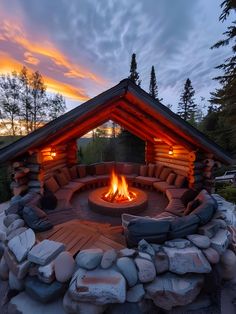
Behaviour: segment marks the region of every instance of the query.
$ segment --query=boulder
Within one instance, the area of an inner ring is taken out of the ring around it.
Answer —
[[[211,264],[215,264],[219,263],[220,257],[219,253],[215,250],[213,248],[209,247],[209,248],[202,250],[202,251],[208,260]]]
[[[8,265],[5,260],[4,255],[1,259],[0,264],[0,279],[4,281],[7,280],[8,280],[9,276],[9,269]]]
[[[8,227],[6,231],[6,234],[9,235],[12,231],[22,227],[24,227],[25,223],[24,224],[24,220],[20,219],[16,219],[18,220],[13,221]]]
[[[23,280],[19,280],[10,270],[9,275],[9,286],[11,290],[13,290],[22,291],[24,288],[24,282]]]
[[[42,266],[36,267],[36,273],[38,277],[39,280],[45,283],[52,283],[55,279],[54,262],[55,261],[53,261],[48,264],[44,266]],[[65,269],[67,267],[66,265]],[[32,274],[34,274],[33,271]]]
[[[100,263],[102,259],[103,253],[104,252],[100,249],[85,249],[87,250],[83,250],[78,253],[75,259],[78,266],[89,270],[96,268]]]
[[[115,262],[117,258],[117,254],[115,250],[114,249],[110,249],[112,250],[105,251],[102,258],[101,263],[101,268],[106,269],[111,267],[114,262]]]
[[[146,259],[141,258],[137,257],[136,259],[135,257],[135,263],[138,269],[138,277],[140,281],[140,282],[145,283],[152,281],[155,278],[156,274],[156,270],[154,265],[153,262]]]
[[[234,278],[235,278],[236,272],[236,256],[234,252],[228,249],[221,255],[220,261],[221,273],[221,277],[226,280],[230,280]]]
[[[144,297],[145,293],[145,291],[143,287],[143,284],[138,284],[130,288],[127,292],[126,300],[129,302],[138,302]]]
[[[9,227],[11,224],[13,222],[18,219],[20,219],[20,216],[17,214],[10,214],[6,216],[5,215],[3,222],[5,226],[5,227]]]
[[[75,269],[75,265],[76,265],[75,261],[71,253],[70,253],[66,251],[65,252],[61,252],[56,258],[54,261],[55,268],[55,272],[56,280],[62,283],[66,282],[70,280]],[[66,268],[65,266],[66,264]]]
[[[152,299],[157,306],[165,310],[171,310],[172,307],[185,305],[190,303],[196,298],[199,293],[204,282],[204,275],[188,274],[183,276],[179,276],[175,274],[169,273],[164,273],[166,274],[158,275],[153,282],[145,285],[146,295],[147,297]]]
[[[35,243],[36,240],[34,231],[31,229],[27,229],[27,230],[21,233],[13,238],[8,242],[8,246],[9,248],[16,258],[18,262],[22,262],[26,257],[28,253]]]
[[[137,270],[134,262],[133,259],[132,259],[128,257],[122,257],[118,259],[117,260],[116,265],[119,270],[125,278],[126,279],[128,284],[131,288],[133,286],[137,283],[138,277]]]
[[[90,302],[97,305],[101,305],[111,303],[121,303],[125,302],[126,296],[126,282],[123,276],[118,272],[110,268],[105,270],[101,269],[89,270],[79,268],[72,278],[69,289],[69,293],[71,297],[74,301],[85,302]]]
[[[134,257],[132,256],[136,255],[136,250],[127,248],[123,248],[125,249],[121,249],[119,252],[119,256],[122,257]]]
[[[215,236],[211,238],[211,247],[217,251],[220,255],[225,252],[230,242],[230,237],[231,239],[230,232],[227,230],[223,229],[219,229]]]
[[[42,210],[38,207],[30,204],[30,205],[25,206],[23,210],[23,217],[27,225],[31,228],[36,231],[41,232],[51,229],[53,226],[52,224],[47,217],[47,214]]]
[[[18,263],[14,255],[11,253],[9,249],[6,249],[4,253],[4,257],[6,262],[7,263],[9,268],[18,279],[20,280],[24,278],[29,270],[30,266],[30,262],[27,260],[25,260],[20,263]]]
[[[59,242],[54,241],[50,240],[43,240],[43,241],[36,245],[29,251],[28,256],[28,260],[32,262],[43,266],[47,264],[52,261],[55,257],[65,249],[65,245]]]
[[[169,260],[167,254],[164,252],[161,251],[157,252],[154,258],[154,262],[157,274],[160,274],[165,272],[168,271],[169,267]]]
[[[146,253],[152,256],[156,255],[155,254],[155,251],[151,245],[146,241],[144,239],[140,241],[139,240],[138,246],[138,250],[141,252]]]
[[[196,246],[202,249],[206,249],[210,247],[211,242],[209,238],[209,237],[202,235],[197,234],[187,235],[188,240],[189,240]]]
[[[50,284],[47,284],[42,282],[36,277],[30,277],[28,276],[25,280],[25,287],[26,293],[30,295],[33,298],[43,303],[47,303],[59,298],[65,293],[67,287],[66,284],[59,283],[58,281],[55,281]]]
[[[142,252],[138,252],[138,257],[152,261],[152,259],[151,255],[150,255],[147,253]]]
[[[9,233],[7,237],[7,241],[9,241],[16,236],[20,235],[21,233],[26,231],[27,229],[26,227],[23,227],[16,229]]]
[[[164,245],[168,247],[181,249],[191,246],[191,242],[189,240],[185,239],[172,239],[174,240],[165,241]]]
[[[199,249],[193,246],[194,247],[187,247],[183,249],[172,248],[166,247],[164,245],[163,249],[168,256],[169,262],[169,270],[174,273],[178,274],[193,273],[208,273],[211,271],[211,267],[208,261],[203,254]]]

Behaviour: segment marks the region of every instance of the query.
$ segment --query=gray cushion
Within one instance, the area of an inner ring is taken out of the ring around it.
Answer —
[[[159,181],[161,182],[154,182],[153,185],[156,189],[162,192],[164,192],[168,189],[173,189],[171,188],[175,189],[176,187],[174,185],[170,185],[164,181]]]
[[[190,234],[194,234],[197,231],[200,221],[199,217],[196,215],[192,214],[192,215],[181,217],[179,217],[171,221],[171,229],[169,234],[169,238],[171,239],[184,237]]]
[[[164,167],[161,172],[159,178],[164,181],[166,180],[168,176],[172,171],[170,168]]]
[[[183,216],[185,209],[185,207],[180,199],[171,199],[171,200],[165,209],[165,211],[169,212],[170,213],[175,214],[177,216]]]
[[[182,175],[178,174],[175,180],[174,185],[178,188],[179,188],[183,187],[186,180],[186,177]]]
[[[128,231],[134,235],[140,235],[144,236],[149,235],[156,235],[164,233],[167,233],[170,229],[170,221],[166,220],[163,220],[159,221],[155,219],[147,218],[141,218],[140,216],[140,218],[132,220],[128,225]]]
[[[61,187],[65,186],[66,185],[70,182],[69,181],[64,174],[65,173],[60,172],[62,173],[59,173],[55,174],[55,176],[56,180]]]
[[[80,164],[82,165],[77,165],[77,171],[79,178],[82,178],[86,176],[86,165],[84,165]]]
[[[155,173],[155,164],[149,164],[148,167],[148,175],[149,177],[153,177]]]
[[[176,174],[171,172],[168,176],[166,180],[166,181],[169,185],[173,185],[176,177]]]
[[[47,188],[52,192],[54,193],[58,191],[60,188],[59,184],[57,182],[54,177],[50,177],[49,179],[45,180],[44,185],[45,183],[46,188]]]
[[[182,188],[178,188],[176,189],[177,188],[173,189],[166,190],[166,195],[169,200],[174,199],[172,198],[177,198],[181,199],[181,198],[186,191],[188,191],[188,189]]]
[[[65,167],[61,169],[61,172],[64,174],[68,181],[72,180],[71,179],[71,175],[67,167]]]
[[[153,183],[158,181],[158,179],[153,177],[139,176],[138,175],[135,179],[135,182],[146,185],[153,185]]]
[[[140,173],[139,171],[140,176],[144,176],[143,177],[147,176],[147,172],[148,168],[146,165],[141,165],[140,168]]]
[[[71,177],[71,179],[76,179],[78,176],[77,169],[77,165],[72,166],[70,169],[69,169]]]

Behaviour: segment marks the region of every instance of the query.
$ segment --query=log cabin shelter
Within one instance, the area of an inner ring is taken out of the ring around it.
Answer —
[[[77,163],[77,139],[98,126],[110,120],[118,124],[145,141],[145,157],[146,163],[160,163],[172,168],[178,173],[183,174],[188,178],[189,186],[195,188],[203,188],[211,185],[213,170],[221,164],[231,164],[232,160],[229,154],[198,130],[185,121],[138,86],[128,79],[124,79],[120,83],[95,97],[80,105],[28,135],[5,147],[0,150],[0,163],[9,161],[14,165],[23,163],[32,173],[31,179],[42,182],[46,176],[64,166],[71,166]]]

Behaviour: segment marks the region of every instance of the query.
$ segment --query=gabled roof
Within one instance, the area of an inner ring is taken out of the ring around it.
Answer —
[[[170,145],[179,144],[190,150],[195,150],[199,149],[206,152],[214,154],[215,158],[227,164],[232,163],[232,159],[224,150],[195,128],[183,120],[169,109],[158,101],[154,99],[147,93],[131,81],[129,79],[125,79],[115,86],[93,98],[56,119],[48,123],[44,126],[28,135],[5,147],[0,150],[0,163],[8,160],[12,160],[30,150],[44,147],[48,145],[56,145],[61,143],[65,143],[72,139],[80,137],[92,129],[109,120],[113,120],[144,140],[154,142],[154,138],[160,138]]]

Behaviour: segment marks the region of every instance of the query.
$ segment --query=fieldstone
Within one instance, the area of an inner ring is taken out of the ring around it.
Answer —
[[[159,252],[160,251],[162,246],[158,244],[154,244],[152,243],[151,245],[155,252]]]
[[[80,314],[100,314],[104,313],[105,309],[106,309],[106,305],[96,305],[91,303],[81,302],[74,301],[70,296],[68,292],[65,293],[63,300],[63,306],[66,313],[75,314],[79,313]]]
[[[135,263],[138,269],[138,277],[140,281],[140,282],[145,283],[152,281],[155,278],[156,274],[156,270],[154,265],[153,262],[146,259],[139,258],[135,258]]]
[[[2,230],[0,230],[0,242],[5,242],[6,238],[6,232]]]
[[[138,277],[137,270],[134,262],[133,259],[132,259],[128,257],[122,257],[118,259],[117,260],[116,265],[120,271],[127,281],[129,286],[131,287],[135,285],[137,283]]]
[[[219,224],[220,226],[220,228],[225,229],[227,228],[227,224],[224,219],[214,219],[210,220],[214,223],[214,222]]]
[[[172,307],[185,305],[191,303],[196,297],[199,293],[204,282],[204,276],[200,275],[188,274],[183,276],[179,276],[175,274],[169,273],[164,273],[166,274],[158,275],[152,283],[145,285],[146,296],[152,299],[157,306],[163,309],[171,311]]]
[[[32,262],[43,266],[47,264],[53,260],[58,254],[65,250],[65,245],[59,242],[54,241],[50,240],[43,240],[43,241],[36,245],[29,251],[28,256],[28,260]]]
[[[164,245],[171,248],[176,248],[181,249],[191,246],[191,242],[189,240],[185,239],[172,239],[174,240],[166,241],[165,241]]]
[[[27,260],[22,261],[24,262],[18,263],[15,257],[10,251],[9,249],[6,249],[4,253],[4,257],[9,268],[13,273],[19,280],[23,279],[26,275],[30,267],[30,262]]]
[[[146,259],[151,261],[152,259],[152,257],[147,253],[142,252],[138,252],[138,257]]]
[[[42,282],[36,277],[30,277],[28,276],[25,280],[25,287],[26,293],[30,295],[33,298],[43,303],[47,303],[59,298],[60,297],[65,293],[66,288],[66,284],[59,283],[58,281],[55,281],[50,284],[47,284]]]
[[[36,267],[36,273],[38,277],[38,279],[45,283],[52,283],[55,279],[54,262],[55,261],[53,261],[48,264],[44,266],[42,266]],[[67,268],[67,266],[68,265],[64,264],[64,267]],[[34,274],[34,272],[31,272],[31,274]]]
[[[72,299],[76,301],[87,302],[91,302],[97,305],[101,305],[109,303],[121,303],[125,302],[126,296],[126,282],[123,276],[118,272],[112,268],[104,270],[102,269],[88,270],[79,268],[72,278],[69,289],[69,293]]]
[[[209,238],[206,236],[197,234],[187,235],[188,240],[189,240],[196,246],[202,249],[206,249],[210,247],[211,242]]]
[[[156,253],[154,260],[154,262],[157,274],[160,274],[164,272],[168,271],[169,267],[169,260],[167,254],[164,252],[160,251]]]
[[[214,237],[214,236],[218,231],[220,228],[220,221],[219,223],[216,219],[215,221],[211,221],[204,225],[198,228],[198,233],[202,235],[204,235],[210,238]]]
[[[138,302],[144,297],[145,293],[145,291],[143,287],[143,284],[138,284],[130,288],[127,292],[126,300],[129,302]]]
[[[9,241],[14,238],[14,237],[19,235],[23,232],[24,232],[29,228],[23,227],[16,229],[9,233],[7,237],[7,241]]]
[[[102,259],[103,253],[104,252],[100,249],[85,249],[87,250],[83,250],[78,253],[75,259],[78,266],[89,270],[96,268],[100,263]]]
[[[24,224],[24,220],[20,219],[16,219],[18,220],[13,221],[8,227],[6,231],[6,234],[9,235],[12,231],[22,227],[24,227],[25,223]]]
[[[220,255],[224,252],[225,252],[230,242],[230,237],[231,239],[230,233],[228,230],[220,229],[211,240],[211,247],[215,249]]]
[[[9,227],[15,220],[20,219],[20,216],[17,214],[10,214],[6,216],[5,215],[3,222],[3,224],[6,226],[4,227]]]
[[[221,277],[226,280],[230,280],[234,278],[236,273],[236,256],[234,252],[228,249],[221,255],[220,261],[221,273]]]
[[[152,256],[156,255],[155,254],[155,250],[153,248],[148,242],[143,239],[140,242],[139,240],[138,246],[138,250],[141,252],[146,253]]]
[[[65,252],[61,252],[56,258],[54,261],[55,267],[55,272],[56,280],[62,283],[66,282],[71,279],[73,273],[75,269],[75,265],[76,265],[75,261],[71,253],[70,253],[66,251]],[[65,266],[66,264],[66,268]]]
[[[10,270],[9,275],[9,285],[10,289],[14,290],[21,291],[24,289],[24,282],[23,280],[19,280]]]
[[[4,255],[1,259],[0,264],[0,279],[4,281],[7,280],[8,280],[9,276],[9,269],[8,265],[5,260]]]
[[[101,263],[101,268],[105,269],[110,268],[115,261],[116,261],[117,255],[116,251],[114,249],[110,249],[112,250],[105,251],[102,258]]]
[[[132,256],[136,255],[136,250],[127,248],[123,248],[125,249],[121,249],[119,252],[119,256],[122,257],[134,257]]]
[[[183,249],[172,248],[166,247],[164,245],[163,249],[168,256],[169,260],[169,270],[174,273],[178,274],[193,273],[208,273],[211,271],[211,267],[208,261],[200,250],[196,247],[187,247]]]
[[[215,264],[219,263],[220,257],[219,253],[215,250],[213,248],[209,247],[209,248],[202,250],[202,251],[208,260],[211,264]]]
[[[26,257],[28,253],[35,243],[36,240],[34,231],[31,229],[27,229],[27,230],[21,233],[13,238],[8,242],[8,246],[11,251],[15,256],[18,262],[22,262]]]

